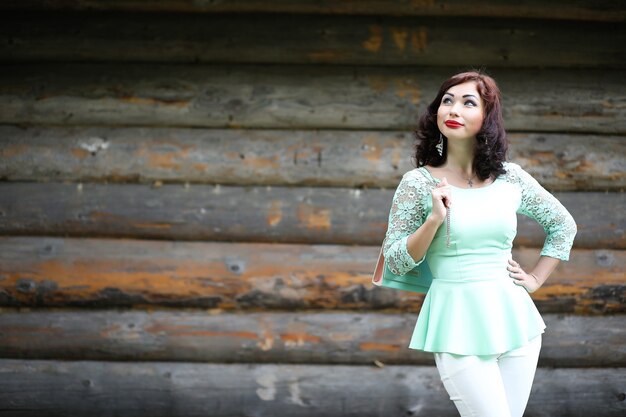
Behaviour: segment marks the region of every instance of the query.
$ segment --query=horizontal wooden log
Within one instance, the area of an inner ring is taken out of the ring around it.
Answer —
[[[348,1],[324,0],[297,0],[293,1],[275,0],[240,0],[197,2],[192,2],[181,0],[153,0],[131,1],[105,0],[59,0],[42,2],[41,0],[6,0],[0,3],[0,10],[27,10],[102,11],[208,13],[307,13],[363,15],[428,16],[497,17],[609,21],[625,21],[626,12],[620,2],[591,0],[554,0],[547,2],[540,0],[525,0],[524,2],[483,0],[469,2],[462,0],[448,0],[443,3],[432,0],[418,1],[394,0],[370,0]]]
[[[354,246],[217,243],[21,237],[1,237],[0,242],[0,306],[83,306],[96,307],[158,305],[164,306],[233,309],[384,309],[418,312],[423,298],[422,294],[376,288],[371,283],[371,276],[379,248]],[[569,262],[561,263],[545,285],[531,296],[543,313],[610,314],[626,312],[625,278],[626,251],[595,251],[578,249],[573,252]],[[518,249],[512,254],[523,266],[534,265],[539,255],[537,249]]]
[[[186,240],[213,240],[300,243],[380,244],[384,237],[394,190],[333,188],[321,187],[250,187],[167,184],[153,187],[146,185],[124,184],[0,183],[0,234],[40,234],[49,235],[129,237]],[[596,192],[576,193],[566,192],[554,194],[572,214],[579,228],[575,243],[580,248],[626,248],[626,212],[617,208],[625,206],[625,193],[602,193]],[[540,247],[544,244],[545,231],[533,220],[519,214],[519,229],[515,244]]]
[[[412,162],[414,140],[411,132],[364,131],[248,130],[139,128],[63,127],[36,127],[24,128],[6,125],[0,127],[0,178],[11,181],[43,181],[152,182],[156,181],[224,184],[229,185],[287,185],[396,187],[402,174],[414,167]],[[606,190],[619,191],[626,188],[626,138],[615,136],[517,133],[510,135],[512,160],[521,164],[547,188],[553,190]]]
[[[435,96],[440,84],[459,68],[400,68],[325,66],[191,66],[116,64],[46,64],[0,65],[0,123],[18,124],[79,125],[276,128],[313,128],[412,130],[415,126],[417,117]],[[625,71],[589,70],[520,70],[494,68],[490,73],[496,78],[503,93],[503,106],[506,126],[510,131],[611,133],[626,134]]]
[[[239,365],[151,363],[74,362],[5,360],[0,360],[0,407],[6,415],[32,416],[51,415],[85,416],[104,413],[121,417],[142,416],[165,417],[210,415],[216,417],[242,415],[267,416],[361,416],[417,415],[445,417],[458,415],[441,383],[435,367],[391,366],[382,368],[357,366]],[[596,369],[542,369],[537,370],[527,410],[529,415],[541,417],[554,416],[583,417],[591,415],[601,417],[623,416],[626,406],[623,381],[626,376],[626,368]]]
[[[450,66],[543,68],[548,67],[625,68],[626,53],[622,47],[626,40],[621,22],[552,21],[548,24],[541,20],[462,18],[304,15],[294,14],[180,14],[174,20],[170,14],[86,13],[49,12],[4,13],[0,22],[0,55],[5,62],[90,61],[205,63],[324,64],[355,65]]]
[[[418,316],[412,314],[348,313],[260,313],[238,314],[218,312],[144,311],[22,311],[5,309],[0,315],[1,358],[87,360],[183,361],[224,363],[247,363],[372,364],[377,361],[387,364],[411,364],[434,365],[432,353],[408,349],[412,329]],[[565,367],[626,367],[626,351],[622,348],[626,336],[626,315],[596,317],[549,315],[543,317],[548,329],[543,336],[540,366]]]

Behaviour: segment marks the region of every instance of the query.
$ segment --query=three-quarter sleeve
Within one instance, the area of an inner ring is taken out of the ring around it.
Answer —
[[[383,251],[389,268],[395,275],[403,275],[421,263],[425,258],[415,261],[407,251],[407,238],[424,223],[425,215],[425,198],[428,194],[422,175],[415,175],[415,170],[405,173],[396,190],[393,198],[388,221],[388,226],[383,246]]]
[[[514,169],[521,188],[521,202],[517,212],[532,218],[542,226],[547,235],[540,255],[556,258],[565,261],[569,260],[569,256],[577,230],[576,222],[566,208],[551,194],[546,190],[529,174],[516,164],[508,163],[510,167]]]

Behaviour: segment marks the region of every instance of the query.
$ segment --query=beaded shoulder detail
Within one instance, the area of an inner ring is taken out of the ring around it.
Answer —
[[[436,185],[435,181],[422,167],[406,172],[396,190],[393,198],[388,221],[388,227],[383,245],[383,249],[389,268],[394,274],[402,275],[417,266],[421,261],[415,262],[406,250],[406,239],[423,224],[427,216],[426,200],[430,195],[432,190]]]
[[[574,238],[577,232],[577,226],[572,216],[559,200],[546,190],[529,174],[517,164],[508,162],[504,164],[507,172],[501,177],[506,181],[519,187],[521,194],[521,202],[517,212],[534,219],[543,227],[547,235],[542,249],[541,255],[568,261]]]

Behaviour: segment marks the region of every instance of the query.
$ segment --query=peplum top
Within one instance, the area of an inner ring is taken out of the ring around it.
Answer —
[[[502,353],[520,347],[543,332],[546,326],[528,292],[509,277],[508,260],[512,258],[512,244],[517,232],[517,212],[531,217],[543,227],[547,235],[540,255],[567,261],[577,229],[573,218],[563,205],[517,164],[504,162],[505,173],[485,187],[465,189],[451,186],[453,203],[450,213],[450,245],[446,246],[446,221],[437,231],[424,257],[416,262],[406,250],[407,237],[423,224],[432,210],[431,191],[439,182],[424,166],[405,173],[394,195],[383,249],[390,271],[401,276],[426,259],[435,279],[424,299],[410,343],[409,348],[433,352],[444,352],[466,355],[482,355]]]

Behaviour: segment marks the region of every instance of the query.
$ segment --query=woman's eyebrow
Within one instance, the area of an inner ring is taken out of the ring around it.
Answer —
[[[477,98],[475,95],[471,94],[467,94],[462,96],[464,98],[468,97],[472,97]],[[449,95],[453,97],[454,97],[454,94],[447,92],[443,94],[445,95]]]

